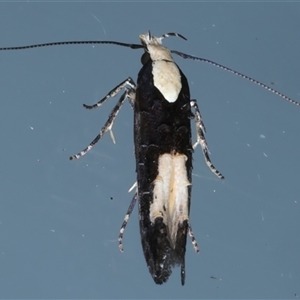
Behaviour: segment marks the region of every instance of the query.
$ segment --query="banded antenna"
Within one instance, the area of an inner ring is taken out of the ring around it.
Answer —
[[[92,45],[101,44],[112,44],[120,46],[128,47],[132,49],[139,49],[144,48],[142,45],[138,44],[132,44],[119,42],[113,41],[64,41],[62,42],[53,42],[47,43],[35,44],[24,46],[6,47],[2,47],[1,46],[0,51],[11,50],[22,50],[36,48],[51,46],[70,45],[77,45],[94,44]]]
[[[113,41],[101,41],[95,40],[93,41],[69,41],[55,42],[36,44],[28,45],[24,46],[2,47],[0,47],[0,51],[15,50],[23,50],[28,49],[45,47],[52,46],[73,45],[85,45],[90,44],[94,45],[99,44],[111,44],[121,46],[128,47],[132,49],[140,49],[144,48],[144,46],[140,44],[135,44],[125,43]],[[179,37],[185,40],[187,40],[185,37],[180,34],[176,33],[164,33],[159,39],[163,40],[162,39],[167,37],[174,36]],[[152,36],[149,30],[149,37],[153,37]]]
[[[241,73],[230,68],[215,62],[207,59],[194,56],[187,54],[174,50],[169,50],[173,53],[185,59],[190,59],[207,63],[217,67],[234,74],[254,83],[271,92],[277,95],[287,101],[295,105],[300,106],[300,102],[298,102],[276,90],[261,82],[255,79]],[[94,44],[92,45],[101,44],[111,44],[126,47],[133,49],[142,49],[146,48],[142,45],[138,44],[125,43],[113,41],[100,41],[96,40],[94,41],[71,41],[53,42],[47,43],[35,44],[24,46],[0,47],[0,51],[15,50],[22,50],[36,48],[52,46],[69,45],[79,45]],[[179,37],[185,40],[187,40],[183,35],[176,33],[165,33],[159,38],[160,42],[167,37],[174,36]],[[150,38],[152,37],[150,31],[148,33]]]
[[[185,59],[191,59],[193,60],[205,62],[229,72],[230,72],[245,79],[254,83],[277,95],[287,101],[295,105],[300,106],[300,103],[287,96],[276,90],[257,80],[241,73],[230,68],[215,62],[207,59],[194,56],[180,52],[175,50],[171,50],[171,54],[172,53],[176,54]]]
[[[125,43],[113,41],[101,41],[95,40],[93,41],[68,41],[56,42],[44,43],[28,45],[24,46],[2,47],[0,47],[0,51],[15,50],[23,50],[28,49],[45,47],[52,46],[73,45],[85,45],[90,44],[94,45],[99,44],[111,44],[121,46],[128,47],[132,49],[140,49],[144,48],[144,46],[139,44],[135,44]],[[176,33],[165,33],[158,39],[162,40],[162,39],[167,37],[174,36],[179,37],[185,40],[187,40],[183,35]],[[150,38],[152,36],[150,32],[150,30],[148,33]]]

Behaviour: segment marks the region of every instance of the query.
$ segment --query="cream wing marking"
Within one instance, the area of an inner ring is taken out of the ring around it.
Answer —
[[[181,90],[181,83],[179,70],[174,62],[165,61],[153,61],[153,69],[152,71],[153,75],[154,85],[161,93],[168,102],[172,103],[176,101]]]
[[[164,224],[168,227],[169,241],[174,249],[175,245],[178,227],[184,221],[189,219],[188,214],[188,187],[190,183],[187,177],[186,163],[187,157],[181,154],[166,154],[159,156],[158,171],[158,175],[154,182],[153,197],[153,201],[150,207],[150,219],[153,223],[157,217],[162,217]]]
[[[176,101],[180,92],[182,87],[181,82],[181,78],[179,70],[172,57],[170,50],[162,46],[162,38],[151,36],[148,33],[140,35],[141,42],[146,46],[151,58],[152,62],[152,70],[154,86],[158,89],[167,101],[171,103]]]

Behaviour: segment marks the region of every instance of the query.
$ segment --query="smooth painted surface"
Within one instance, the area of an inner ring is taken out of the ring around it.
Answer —
[[[80,151],[96,136],[117,99],[113,99],[96,111],[86,111],[81,103],[93,104],[129,75],[135,79],[139,70],[142,51],[104,45],[100,46],[70,46],[52,47],[22,51],[0,52],[1,147],[0,200],[0,298],[276,298],[297,298],[300,292],[300,187],[299,183],[300,109],[255,85],[217,68],[201,63],[174,57],[189,80],[192,97],[197,99],[206,126],[212,161],[225,176],[225,181],[218,180],[205,165],[200,149],[195,150],[191,220],[201,251],[196,256],[189,241],[186,256],[186,285],[181,287],[178,267],[167,284],[160,286],[155,285],[146,267],[139,238],[137,209],[133,214],[124,235],[124,254],[119,253],[117,240],[119,229],[133,194],[126,193],[135,180],[132,132],[133,115],[129,104],[124,105],[114,125],[115,146],[107,134],[92,151],[78,161],[69,161],[68,156]],[[155,35],[177,31],[188,38],[187,42],[177,38],[168,38],[164,44],[172,49],[213,60],[257,79],[300,101],[299,79],[300,75],[300,3],[71,3],[17,3],[0,3],[0,47],[69,40],[110,40],[138,43],[138,35],[149,30]]]

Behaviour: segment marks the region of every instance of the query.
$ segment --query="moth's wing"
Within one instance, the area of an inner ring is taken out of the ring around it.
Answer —
[[[179,265],[181,268],[181,282],[183,286],[185,282],[185,261],[186,239],[188,228],[187,220],[180,225],[178,230],[175,249],[171,247],[168,237],[167,226],[163,222],[162,218],[157,218],[154,224],[149,222],[144,223],[145,219],[140,220],[140,226],[141,238],[145,260],[155,283],[162,284],[168,280],[172,272],[172,268]]]

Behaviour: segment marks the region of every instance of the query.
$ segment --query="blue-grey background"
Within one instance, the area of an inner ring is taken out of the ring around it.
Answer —
[[[0,298],[297,298],[300,292],[300,186],[299,182],[300,108],[293,105],[249,82],[212,66],[174,57],[189,80],[192,97],[197,99],[206,126],[212,161],[227,179],[219,181],[205,165],[200,149],[195,150],[194,159],[191,222],[201,250],[200,255],[196,255],[188,238],[186,258],[186,285],[181,288],[179,270],[175,269],[167,284],[160,286],[155,285],[147,269],[140,242],[137,209],[133,213],[124,236],[124,254],[119,253],[117,241],[118,232],[133,194],[126,193],[135,180],[132,125],[133,114],[129,104],[124,105],[114,125],[117,145],[113,145],[108,133],[89,154],[77,161],[69,161],[68,156],[82,150],[96,135],[106,120],[117,99],[113,99],[95,111],[83,110],[82,103],[94,104],[116,85],[129,76],[135,79],[139,70],[142,51],[107,45],[93,46],[89,45],[52,47],[22,51],[0,52],[1,147],[0,238]],[[216,61],[272,86],[300,102],[300,3],[133,3],[19,3],[0,3],[0,47],[69,40],[110,40],[139,43],[138,35],[150,29],[155,36],[168,32],[179,32],[188,38],[187,42],[177,38],[163,40],[167,47]]]

